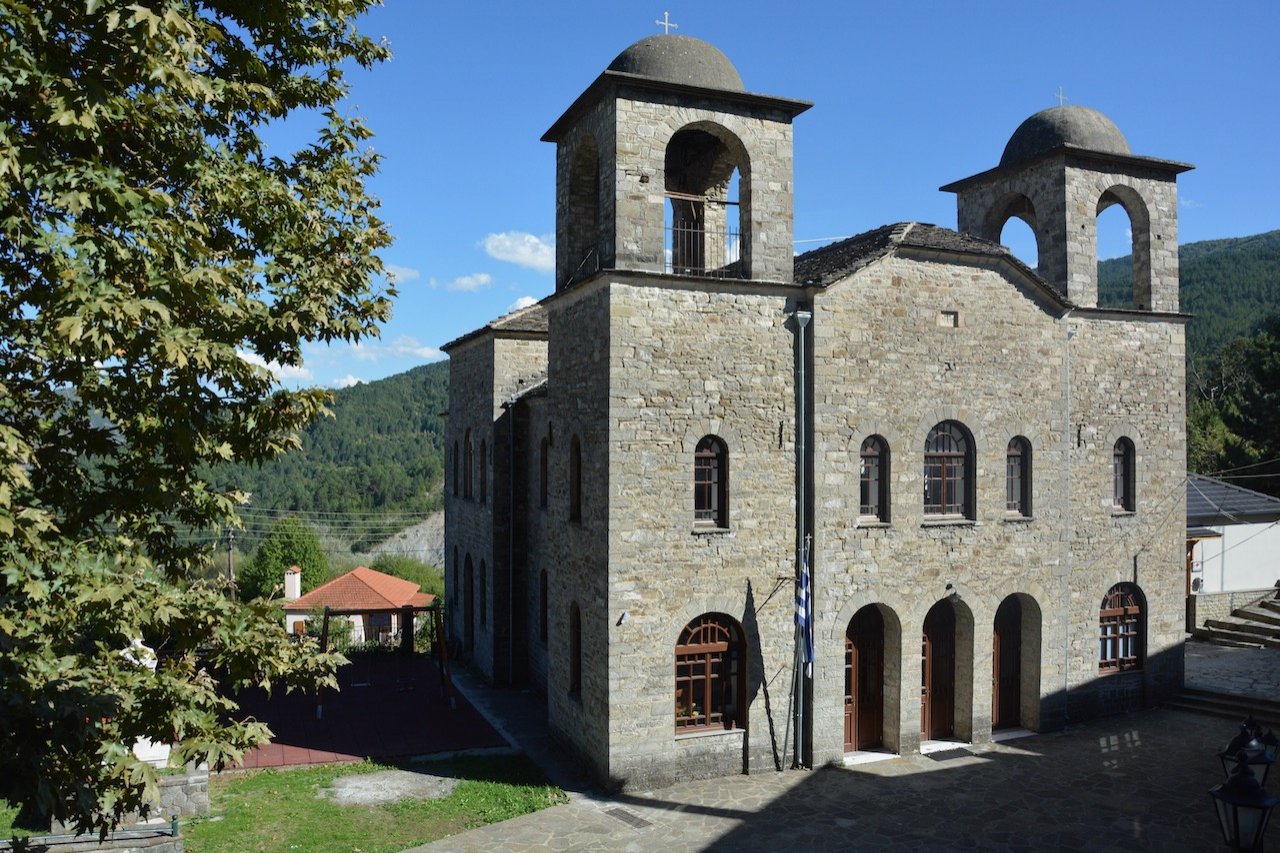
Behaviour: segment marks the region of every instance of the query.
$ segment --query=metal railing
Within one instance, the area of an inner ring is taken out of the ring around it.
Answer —
[[[719,278],[746,278],[740,255],[740,234],[734,230],[712,230],[704,228],[695,223],[675,225],[666,229],[665,252],[665,272],[680,275],[705,276]]]

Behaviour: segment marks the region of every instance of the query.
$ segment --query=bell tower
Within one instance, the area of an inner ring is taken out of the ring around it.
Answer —
[[[1097,215],[1112,205],[1120,204],[1129,216],[1132,233],[1133,281],[1133,310],[1178,312],[1177,175],[1194,168],[1188,164],[1131,154],[1127,141],[1113,122],[1100,112],[1081,106],[1058,106],[1035,114],[1023,122],[1012,135],[997,167],[940,188],[957,194],[958,230],[999,243],[1005,223],[1014,216],[1024,220],[1036,236],[1039,274],[1046,282],[1079,306],[1096,307],[1098,303]]]
[[[747,93],[733,64],[716,47],[693,37],[664,34],[643,39],[624,50],[542,137],[557,146],[556,213],[556,291],[609,269],[689,276],[790,282],[792,278],[793,234],[792,119],[812,105],[807,102]]]

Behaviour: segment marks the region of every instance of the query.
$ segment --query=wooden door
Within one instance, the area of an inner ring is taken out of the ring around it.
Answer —
[[[1020,726],[1021,662],[1021,637],[1022,629],[1021,606],[1016,598],[1010,596],[1000,605],[994,621],[993,642],[992,713],[992,726],[996,729]]]
[[[884,628],[883,619],[877,607],[866,607],[859,611],[851,621],[846,634],[845,687],[845,751],[879,748],[882,744],[884,690]]]
[[[939,602],[929,612],[925,620],[922,644],[921,733],[923,740],[950,737],[954,732],[955,627],[954,610],[949,602]]]

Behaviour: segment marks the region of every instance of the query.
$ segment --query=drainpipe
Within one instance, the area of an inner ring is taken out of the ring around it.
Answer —
[[[1073,525],[1072,481],[1073,440],[1071,435],[1072,415],[1072,395],[1071,344],[1076,336],[1076,329],[1069,325],[1069,317],[1073,309],[1068,309],[1060,319],[1066,326],[1064,369],[1065,376],[1063,446],[1064,456],[1065,535],[1064,539],[1063,608],[1064,629],[1063,634],[1063,727],[1069,720],[1070,618],[1070,586],[1073,569],[1074,536]]]
[[[513,394],[502,406],[507,411],[508,429],[509,466],[508,473],[508,508],[507,512],[508,548],[507,562],[508,578],[508,598],[507,602],[508,620],[508,652],[507,656],[508,684],[514,686],[516,639],[514,635],[515,620],[514,615],[515,609],[514,586],[515,569],[514,560],[515,547],[514,545],[516,516],[515,495],[516,461],[515,443],[516,437],[515,423],[517,395]]]
[[[796,326],[797,383],[796,494],[796,555],[795,576],[798,589],[805,553],[807,530],[806,434],[808,429],[805,416],[808,405],[805,342],[806,330],[812,318],[812,311],[797,309],[791,314]],[[806,681],[803,671],[803,636],[797,625],[795,662],[796,672],[796,745],[795,766],[805,766],[805,713]],[[807,618],[813,618],[814,609],[812,605],[813,588],[811,567]]]

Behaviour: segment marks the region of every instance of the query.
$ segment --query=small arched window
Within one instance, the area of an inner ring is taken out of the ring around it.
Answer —
[[[1132,512],[1136,511],[1135,464],[1135,448],[1133,443],[1128,437],[1122,437],[1116,441],[1113,450],[1113,505],[1117,510]]]
[[[549,442],[547,438],[543,438],[540,443],[539,468],[539,507],[543,509],[547,508],[548,504],[548,482],[549,460]]]
[[[710,613],[701,615],[688,624],[680,634],[675,647],[675,731],[679,733],[701,730],[745,728],[746,659],[742,628],[726,614]]]
[[[1101,674],[1140,669],[1143,665],[1145,624],[1144,601],[1140,588],[1131,583],[1121,583],[1112,587],[1104,598],[1100,610],[1099,620],[1100,642],[1099,670]]]
[[[859,516],[882,522],[889,522],[889,467],[890,461],[888,445],[882,437],[874,435],[867,438],[862,444],[860,454],[860,495]]]
[[[459,444],[456,440],[453,444],[452,461],[452,490],[455,497],[459,496],[460,488],[460,478],[459,473],[460,469]]]
[[[569,521],[581,521],[582,515],[582,470],[581,447],[579,439],[576,435],[571,439],[569,465]]]
[[[582,639],[580,610],[576,602],[570,604],[569,624],[569,694],[573,697],[580,697],[582,685]]]
[[[473,497],[474,457],[474,448],[471,430],[467,429],[464,435],[463,450],[463,497],[469,499]]]
[[[723,441],[715,436],[704,436],[695,448],[694,467],[694,526],[728,529],[728,451]]]
[[[954,421],[944,421],[933,428],[927,436],[924,451],[924,511],[926,515],[951,515],[974,518],[974,502],[972,496],[973,468],[973,445],[965,427]]]
[[[487,444],[483,439],[480,443],[478,466],[479,494],[479,501],[482,505],[487,502]]]
[[[1027,518],[1031,516],[1031,497],[1032,455],[1029,441],[1019,435],[1009,442],[1006,454],[1006,512],[1015,516]]]

